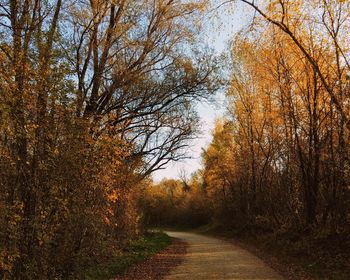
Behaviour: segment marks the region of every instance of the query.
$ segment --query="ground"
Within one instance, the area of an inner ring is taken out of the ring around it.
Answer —
[[[166,280],[175,280],[179,279],[197,280],[201,279],[212,280],[236,279],[267,280],[282,280],[284,278],[251,253],[231,243],[215,238],[193,233],[183,232],[166,232],[172,237],[178,238],[188,244],[187,253],[183,262],[172,270],[169,275],[164,278]]]
[[[157,254],[149,258],[144,262],[133,266],[123,274],[118,276],[113,280],[160,280],[170,273],[171,269],[181,264],[184,259],[186,252],[187,244],[183,241],[179,239],[173,238],[172,240],[172,244]]]

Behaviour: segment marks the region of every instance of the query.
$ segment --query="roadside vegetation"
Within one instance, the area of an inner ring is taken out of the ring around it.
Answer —
[[[171,244],[171,238],[163,232],[149,232],[137,239],[128,241],[123,249],[117,252],[113,255],[110,255],[99,264],[93,264],[87,267],[85,271],[81,273],[81,278],[88,280],[104,280],[113,279],[118,276],[125,274],[126,271],[132,267],[137,265],[164,249]]]

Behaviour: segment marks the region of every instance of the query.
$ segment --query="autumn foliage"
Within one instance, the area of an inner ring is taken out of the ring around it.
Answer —
[[[80,0],[2,0],[0,7],[0,279],[70,279],[83,278],[84,270],[92,264],[102,262],[122,248],[127,240],[140,233],[142,224],[153,226],[166,225],[198,226],[210,223],[232,230],[259,235],[269,234],[293,244],[306,236],[316,244],[325,244],[323,240],[331,240],[337,259],[346,260],[345,248],[349,248],[350,216],[350,173],[349,150],[350,116],[350,58],[348,37],[350,26],[350,1],[330,0],[291,1],[286,0],[256,1],[241,0],[223,1],[219,8],[239,3],[255,12],[253,22],[233,39],[231,48],[232,70],[226,91],[227,109],[225,117],[217,121],[212,141],[202,154],[203,167],[188,180],[165,180],[157,184],[151,182],[150,175],[172,161],[177,161],[187,157],[186,149],[199,130],[199,121],[193,104],[207,98],[222,86],[222,77],[217,73],[225,66],[196,43],[208,0]],[[322,248],[303,244],[303,252]]]
[[[199,176],[194,175],[192,179],[188,182],[183,180],[165,179],[157,184],[155,183],[151,184],[141,192],[139,199],[139,203],[142,210],[144,224],[150,227],[170,227],[191,228],[206,225],[211,219],[209,201],[203,190],[202,185],[198,182]]]
[[[212,61],[204,54],[193,48],[195,42],[194,35],[200,27],[197,23],[205,3],[201,1],[112,1],[13,0],[0,2],[0,188],[0,279],[74,279],[87,265],[109,255],[122,246],[125,240],[139,233],[140,214],[136,209],[136,190],[150,174],[171,160],[182,158],[184,149],[197,130],[198,121],[192,105],[193,101],[208,97],[217,85]]]
[[[260,243],[267,238],[271,246],[299,259],[306,258],[310,268],[317,265],[323,272],[320,279],[346,279],[349,271],[348,261],[350,222],[350,182],[349,141],[350,115],[349,46],[348,36],[350,25],[349,1],[283,1],[229,1],[225,2],[244,2],[244,7],[255,10],[254,21],[233,39],[231,53],[233,62],[230,82],[226,94],[227,105],[226,116],[216,122],[212,142],[202,153],[203,169],[197,172],[190,185],[195,184],[201,195],[194,195],[198,202],[206,201],[199,212],[206,213],[209,208],[208,222],[223,230],[234,232],[242,236],[254,236]],[[195,204],[178,195],[186,209]],[[165,190],[171,182],[163,182]],[[187,213],[188,221],[192,220],[191,213]]]
[[[346,35],[350,22],[347,1],[311,1],[306,4],[301,1],[273,1],[259,5],[249,1],[242,1],[252,7],[259,16],[250,32],[238,34],[232,45],[232,56],[235,64],[227,97],[229,103],[227,117],[217,125],[212,143],[204,154],[204,181],[218,193],[215,197],[220,198],[221,204],[230,208],[231,216],[267,229],[279,229],[287,227],[310,229],[327,229],[328,234],[345,234],[349,229],[349,160],[348,155],[349,123],[349,78],[348,49],[346,43]]]

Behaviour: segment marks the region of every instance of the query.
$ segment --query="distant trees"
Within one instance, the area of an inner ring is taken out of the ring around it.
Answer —
[[[200,181],[201,177],[198,175],[194,175],[192,179],[186,183],[180,180],[166,179],[157,184],[151,183],[148,187],[144,189],[139,199],[139,203],[140,207],[143,211],[143,220],[147,226],[167,226],[194,227],[204,225],[210,220],[210,212],[209,201],[207,197]]]
[[[193,47],[201,13],[205,6],[205,1],[101,1],[22,0],[18,1],[0,1],[0,212],[0,277],[6,279],[72,279],[89,263],[123,244],[125,238],[137,233],[139,214],[136,210],[135,187],[142,186],[141,180],[170,161],[182,158],[188,142],[197,131],[197,117],[192,105],[193,101],[208,97],[219,84],[213,59]]]

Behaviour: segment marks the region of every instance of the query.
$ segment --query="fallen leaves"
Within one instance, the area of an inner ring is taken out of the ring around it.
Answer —
[[[162,279],[175,267],[182,263],[182,262],[186,253],[187,244],[177,239],[173,239],[172,244],[165,249],[159,253],[148,259],[144,262],[129,269],[124,275],[119,276],[114,280],[148,280],[146,279],[158,280]]]

